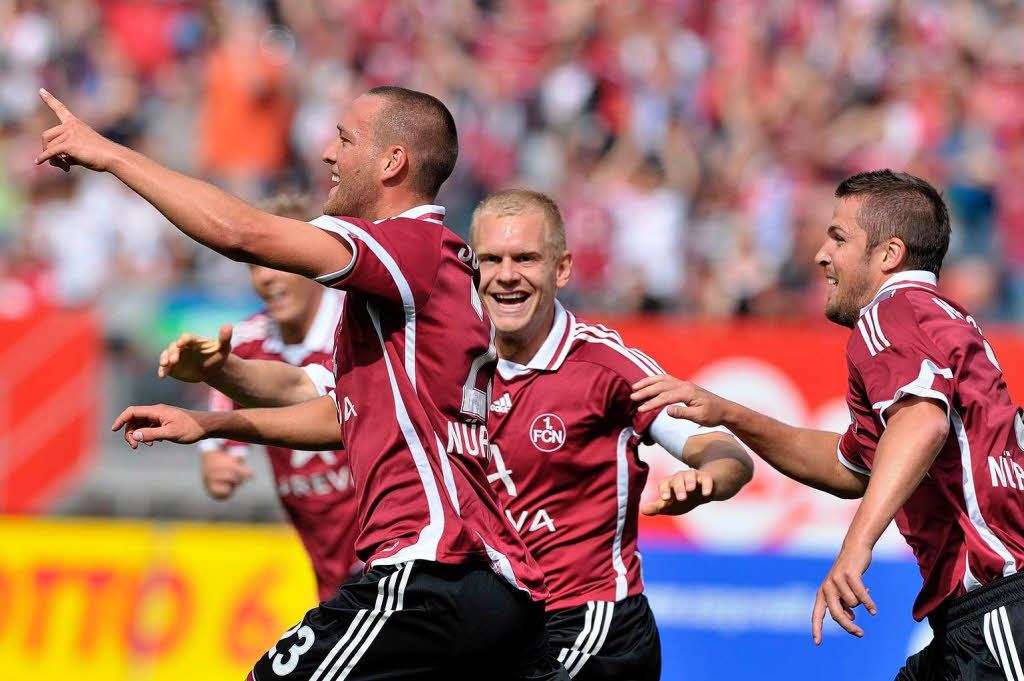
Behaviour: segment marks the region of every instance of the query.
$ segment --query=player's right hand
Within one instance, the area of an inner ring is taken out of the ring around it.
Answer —
[[[57,117],[59,124],[44,131],[41,137],[43,151],[34,159],[37,165],[46,162],[67,172],[72,165],[79,165],[97,171],[104,171],[110,168],[117,156],[118,150],[124,148],[101,135],[75,116],[71,112],[62,102],[44,89],[39,89],[39,96]]]
[[[230,496],[237,486],[253,476],[253,471],[247,466],[242,458],[221,450],[213,450],[203,453],[201,467],[204,484],[209,495],[216,499],[224,499]]]
[[[157,373],[159,378],[171,377],[184,382],[205,382],[222,368],[231,352],[232,325],[224,324],[220,329],[217,340],[186,333],[182,333],[178,340],[174,341],[161,353]]]
[[[141,442],[151,446],[154,441],[164,440],[184,444],[194,443],[205,436],[206,432],[199,420],[199,415],[204,412],[195,412],[161,404],[149,406],[133,406],[126,409],[116,418],[111,427],[112,432],[124,428],[124,439],[132,449],[137,449]]]
[[[725,400],[693,383],[681,380],[666,374],[662,374],[645,378],[633,385],[631,397],[634,401],[641,402],[638,412],[656,411],[667,407],[666,412],[675,418],[688,420],[703,426],[712,427],[722,425],[725,415]]]

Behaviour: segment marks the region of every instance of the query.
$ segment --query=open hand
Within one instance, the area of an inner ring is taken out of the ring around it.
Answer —
[[[700,505],[711,501],[714,487],[714,480],[709,472],[691,469],[679,471],[668,478],[662,480],[659,486],[659,500],[642,504],[640,512],[647,516],[662,515],[680,515],[686,513]]]
[[[226,324],[221,327],[217,340],[186,333],[182,334],[179,339],[170,343],[160,356],[157,374],[160,378],[171,377],[184,382],[204,382],[223,367],[231,351],[232,325]]]
[[[72,114],[64,104],[46,90],[40,89],[39,94],[44,103],[52,110],[59,120],[59,124],[43,132],[41,138],[43,151],[34,159],[37,165],[47,162],[67,172],[72,165],[79,165],[97,171],[108,170],[120,146],[104,137]]]
[[[871,550],[865,547],[844,544],[836,560],[817,593],[812,614],[812,635],[816,645],[820,645],[822,638],[822,627],[826,609],[839,625],[849,633],[858,637],[863,637],[864,631],[854,623],[855,615],[852,609],[862,603],[871,615],[876,615],[877,609],[862,581],[862,576],[871,563]]]
[[[234,492],[235,488],[253,476],[253,471],[246,464],[242,457],[220,450],[211,450],[203,454],[202,463],[202,475],[206,489],[210,496],[216,499],[224,499],[228,497]]]
[[[638,408],[638,412],[648,412],[667,407],[666,412],[674,418],[685,419],[703,426],[712,427],[722,425],[725,415],[725,408],[727,401],[693,383],[681,380],[666,374],[662,374],[645,378],[633,385],[631,399],[642,403]]]
[[[117,431],[124,427],[124,439],[132,449],[137,449],[141,442],[151,446],[154,441],[164,440],[184,444],[194,443],[206,435],[205,430],[199,421],[201,412],[194,412],[166,405],[160,405],[128,407],[116,418],[111,427],[111,431]]]

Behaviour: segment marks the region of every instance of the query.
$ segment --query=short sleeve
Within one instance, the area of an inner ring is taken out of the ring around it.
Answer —
[[[857,322],[848,351],[852,367],[860,377],[865,401],[885,426],[886,410],[908,395],[932,399],[943,404],[948,414],[954,398],[953,359],[939,349],[932,336],[941,331],[936,325],[929,309],[922,310],[905,295],[898,295],[872,306]]]
[[[335,389],[335,376],[329,369],[320,364],[311,364],[301,367],[313,384],[317,392],[317,395],[322,397]]]
[[[863,475],[870,475],[870,470],[863,456],[863,444],[858,437],[860,429],[856,419],[840,437],[837,448],[837,456],[840,463],[850,470]]]
[[[346,242],[352,250],[352,260],[344,269],[317,277],[317,281],[327,286],[361,293],[402,305],[409,309],[416,309],[428,298],[433,286],[441,256],[439,227],[425,221],[398,218],[378,223],[330,216],[321,216],[310,223]],[[435,247],[425,246],[436,237]]]

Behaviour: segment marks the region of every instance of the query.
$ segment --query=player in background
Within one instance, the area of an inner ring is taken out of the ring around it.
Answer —
[[[174,172],[97,134],[44,90],[40,94],[61,123],[42,134],[43,150],[36,160],[67,169],[74,164],[112,173],[151,203],[188,236],[237,260],[298,273],[348,292],[335,343],[335,393],[287,407],[197,413],[164,405],[127,408],[113,423],[133,448],[159,439],[187,443],[209,438],[223,438],[307,450],[333,450],[345,445],[356,486],[358,523],[357,554],[368,566],[361,580],[343,585],[333,599],[312,610],[257,662],[249,677],[330,680],[384,678],[564,678],[565,673],[548,655],[543,603],[546,593],[541,572],[503,515],[486,479],[483,456],[448,456],[439,440],[452,422],[465,433],[484,424],[494,357],[491,323],[484,316],[476,289],[478,275],[469,247],[443,225],[444,209],[432,202],[454,167],[458,149],[454,120],[442,103],[429,95],[395,87],[377,87],[354,100],[338,124],[338,137],[323,153],[334,180],[322,217],[308,223],[264,213],[208,184]]]
[[[893,518],[917,557],[924,584],[914,606],[915,619],[929,618],[935,638],[925,649],[908,659],[897,679],[1000,679],[1021,681],[1024,637],[1024,576],[1018,571],[1024,561],[1024,425],[1019,408],[1012,403],[996,357],[969,312],[935,287],[950,235],[948,211],[939,193],[926,180],[886,170],[854,175],[840,184],[825,241],[816,257],[829,285],[824,311],[829,320],[853,329],[846,350],[849,378],[847,400],[853,422],[843,434],[792,427],[671,377],[651,377],[637,383],[635,396],[645,413],[679,401],[688,406],[668,406],[669,414],[708,425],[725,425],[772,466],[797,481],[845,498],[862,497],[834,565],[818,591],[812,617],[813,638],[819,645],[825,610],[847,631],[861,637],[864,631],[854,623],[854,608],[862,603],[872,615],[877,609],[862,581],[876,542]]]
[[[299,367],[316,392],[308,398],[322,396],[334,387],[332,354],[335,334],[342,310],[344,292],[325,288],[301,275],[250,265],[252,285],[266,307],[233,327],[225,324],[217,341],[208,341],[188,333],[170,344],[161,356],[159,375],[186,381],[214,383],[229,354],[242,359],[277,360]],[[316,579],[319,600],[326,601],[362,566],[355,554],[356,524],[355,495],[347,453],[342,450],[309,452],[277,447],[266,447],[276,487],[282,505],[310,557]],[[245,461],[252,448],[246,443],[211,438],[200,442],[202,476],[207,492],[216,499],[226,499],[252,473]],[[302,220],[310,218],[307,202],[299,197],[281,195],[263,203],[260,208],[276,215]],[[214,387],[209,390],[209,409],[226,411],[245,406]],[[210,347],[209,356],[197,361],[195,346],[205,343]]]
[[[570,676],[577,679],[653,681],[661,677],[659,633],[645,595],[637,539],[640,499],[649,471],[636,450],[641,440],[654,441],[691,467],[660,483],[660,499],[645,505],[644,514],[680,514],[706,502],[730,498],[752,477],[752,460],[732,436],[673,419],[659,411],[639,412],[630,395],[633,382],[662,372],[655,362],[641,351],[626,346],[614,329],[582,321],[558,302],[555,293],[569,282],[572,265],[559,208],[547,195],[515,188],[489,196],[474,211],[470,240],[480,262],[482,301],[497,330],[495,341],[499,358],[492,395],[487,443],[491,452],[490,475],[508,516],[542,569],[551,594],[547,603],[549,639]],[[447,448],[461,447],[460,439],[450,434]]]

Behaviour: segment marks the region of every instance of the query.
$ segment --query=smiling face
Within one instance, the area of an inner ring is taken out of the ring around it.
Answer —
[[[373,210],[383,189],[378,177],[380,151],[375,142],[373,129],[377,116],[385,104],[382,98],[371,95],[363,95],[355,100],[338,123],[338,136],[323,152],[323,161],[331,167],[333,185],[323,206],[324,214],[369,219],[373,219]]]
[[[299,342],[316,313],[320,297],[322,293],[320,284],[301,275],[276,270],[260,266],[252,265],[250,271],[253,288],[266,305],[269,316],[281,327],[283,336],[298,336],[298,340],[286,342]]]
[[[868,234],[857,223],[857,214],[863,199],[856,197],[847,197],[836,200],[832,221],[827,229],[825,241],[815,257],[816,261],[823,269],[827,284],[825,315],[830,321],[852,328],[859,318],[861,308],[870,302],[887,276],[882,263],[885,253],[884,244],[868,249]]]
[[[496,328],[499,351],[503,358],[524,363],[528,362],[543,343],[549,331],[553,318],[556,291],[568,284],[573,259],[569,252],[553,253],[548,238],[544,214],[539,210],[529,210],[520,214],[500,216],[490,213],[480,215],[472,231],[473,248],[479,259],[481,276],[480,293],[488,313]]]

